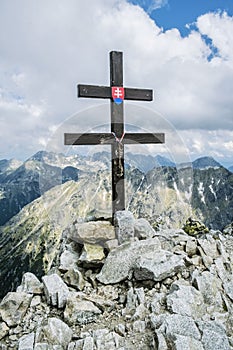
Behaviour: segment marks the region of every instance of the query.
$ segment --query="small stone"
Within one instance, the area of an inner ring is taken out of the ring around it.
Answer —
[[[154,237],[155,233],[155,231],[151,226],[147,220],[143,218],[139,218],[134,221],[134,227],[135,237],[137,237],[139,239],[146,239]]]
[[[110,251],[116,248],[117,246],[118,248],[119,243],[118,245],[118,240],[116,239],[112,239],[114,240],[110,240],[106,241],[104,247],[109,251]]]
[[[35,307],[39,305],[40,305],[41,301],[41,297],[38,295],[36,296],[34,296],[31,301],[30,307]]]
[[[9,332],[9,328],[6,324],[5,322],[0,322],[0,340],[4,338]]]
[[[19,339],[19,345],[18,350],[33,350],[34,348],[35,333],[34,332],[23,336]]]
[[[117,238],[120,245],[126,242],[131,241],[134,237],[134,226],[135,220],[133,214],[128,211],[125,210],[121,211],[117,211],[115,214],[114,219],[114,223],[116,230],[116,238]]]
[[[137,320],[133,323],[133,331],[136,332],[140,333],[144,333],[146,328],[146,325],[145,321]]]
[[[82,350],[94,350],[94,341],[92,337],[88,337],[84,339],[84,342]]]
[[[69,290],[67,286],[63,281],[59,275],[55,274],[50,274],[52,275],[42,277],[42,280],[44,284],[45,295],[47,300],[48,305],[57,306],[58,308],[62,308],[65,307],[67,299],[69,292]]]
[[[120,323],[120,325],[119,323],[116,327],[115,325],[115,331],[121,336],[125,336],[126,331],[125,326],[125,325]]]
[[[185,250],[189,257],[191,257],[196,254],[197,250],[197,243],[196,241],[188,240],[186,244]]]
[[[231,300],[232,302],[233,300],[233,281],[228,281],[230,282],[226,282],[223,284],[224,288],[225,291],[227,295]]]

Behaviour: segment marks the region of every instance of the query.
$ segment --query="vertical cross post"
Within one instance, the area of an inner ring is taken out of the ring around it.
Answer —
[[[111,145],[112,171],[112,207],[113,213],[119,210],[125,210],[125,184],[124,176],[124,149],[123,145],[124,129],[124,100],[121,104],[117,104],[111,99],[111,131],[115,137],[116,141]],[[123,65],[122,52],[110,52],[110,87],[123,87]]]

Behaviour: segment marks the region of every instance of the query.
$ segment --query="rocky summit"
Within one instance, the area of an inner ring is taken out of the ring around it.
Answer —
[[[16,290],[6,293],[0,304],[0,349],[37,350],[150,350],[233,350],[233,249],[232,223],[222,232],[207,229],[204,225],[190,218],[181,229],[162,229],[155,231],[146,219],[136,219],[129,211],[117,212],[115,219],[116,230],[106,221],[76,223],[63,233],[62,239],[57,247],[58,257],[45,275],[40,278],[31,272],[25,272]]]

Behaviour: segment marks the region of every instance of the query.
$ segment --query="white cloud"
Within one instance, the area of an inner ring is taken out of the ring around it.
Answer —
[[[71,115],[83,109],[104,102],[95,100],[76,99],[76,83],[82,83],[104,85],[109,84],[109,69],[108,52],[112,50],[124,50],[124,80],[126,86],[152,88],[155,94],[155,102],[148,104],[143,102],[137,104],[147,106],[160,112],[174,127],[182,135],[186,133],[185,141],[190,149],[190,154],[195,156],[202,152],[207,154],[218,151],[223,155],[230,158],[232,151],[230,144],[226,148],[221,145],[230,142],[228,130],[233,131],[233,120],[232,116],[233,106],[232,90],[233,82],[233,59],[232,18],[225,13],[209,13],[197,18],[197,29],[191,31],[187,37],[182,37],[177,29],[164,31],[154,23],[141,7],[132,5],[125,0],[89,0],[83,1],[69,0],[65,2],[61,0],[32,1],[20,0],[13,3],[6,0],[2,0],[0,6],[0,45],[1,49],[0,64],[0,120],[3,143],[1,149],[0,158],[22,154],[28,156],[39,149],[46,138],[50,135],[54,125],[58,125]],[[212,51],[212,47],[204,40],[203,35],[208,37],[216,48],[217,55]],[[165,1],[155,1],[152,6],[163,6]],[[109,115],[104,115],[105,121],[109,123]],[[216,139],[213,131],[217,132],[217,144],[213,145]],[[204,140],[204,135],[208,140],[211,144]],[[210,60],[210,53],[215,56]]]
[[[197,20],[197,27],[202,35],[207,35],[209,39],[211,39],[214,47],[217,48],[220,58],[228,62],[232,68],[233,60],[233,39],[232,35],[233,29],[233,17],[228,16],[226,12],[221,13],[210,13],[200,16]]]

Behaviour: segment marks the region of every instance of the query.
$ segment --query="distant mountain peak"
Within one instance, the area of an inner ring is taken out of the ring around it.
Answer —
[[[194,169],[200,169],[215,168],[219,168],[223,166],[212,157],[208,156],[204,156],[197,159],[193,162],[192,163]]]

